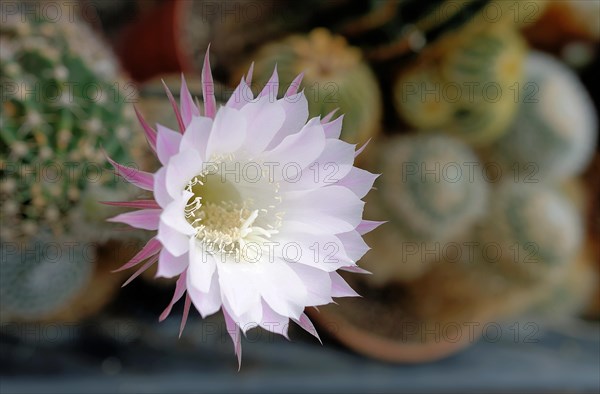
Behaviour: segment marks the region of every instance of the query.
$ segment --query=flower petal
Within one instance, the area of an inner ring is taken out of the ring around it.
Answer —
[[[294,95],[288,96],[281,99],[279,101],[286,114],[284,123],[275,136],[274,136],[267,149],[270,150],[279,145],[284,138],[288,136],[299,132],[307,122],[309,114],[308,103],[303,91]]]
[[[264,153],[262,157],[264,162],[269,162],[276,163],[284,170],[275,172],[276,174],[289,179],[293,178],[295,175],[287,173],[284,168],[289,164],[292,164],[294,168],[304,169],[315,160],[322,153],[325,146],[325,139],[322,126],[317,122],[313,121],[308,123],[302,130],[295,134],[290,135],[284,138],[281,143],[270,151]]]
[[[111,218],[107,219],[107,221],[112,222],[123,223],[135,228],[149,230],[157,230],[159,221],[160,215],[162,211],[159,209],[141,209],[143,210],[134,211],[121,214]]]
[[[323,124],[323,127],[325,132],[326,138],[331,139],[339,139],[339,138],[341,134],[342,126],[344,115],[342,115],[330,122]]]
[[[240,111],[227,107],[221,107],[217,113],[214,121],[211,133],[208,139],[206,153],[207,160],[209,160],[213,154],[224,154],[237,151],[243,144],[245,140],[247,131],[247,123],[245,118]]]
[[[172,300],[166,308],[161,314],[158,321],[162,321],[166,319],[170,313],[174,304],[178,302],[186,291],[186,273],[185,270],[176,282],[176,286]]]
[[[189,149],[178,153],[170,159],[167,168],[165,182],[166,180],[166,188],[170,196],[175,199],[180,198],[182,193],[188,182],[201,173],[204,167],[204,163],[197,151],[193,149]]]
[[[134,110],[138,119],[138,120],[142,127],[146,136],[148,142],[152,150],[156,151],[156,145],[157,133],[146,121],[138,110],[136,106],[134,104]]]
[[[275,312],[283,316],[298,318],[303,311],[306,304],[308,293],[304,284],[300,278],[289,265],[288,263],[280,259],[276,259],[272,262],[265,262],[259,263],[265,266],[255,278],[259,290],[262,298]]]
[[[288,334],[289,322],[289,317],[281,315],[277,313],[263,300],[262,303],[262,318],[259,325],[266,330],[283,336],[289,340]]]
[[[332,297],[355,297],[359,296],[348,284],[339,274],[335,272],[331,272],[330,274],[332,285]]]
[[[189,262],[189,254],[185,253],[180,256],[175,256],[170,253],[167,249],[163,248],[160,252],[156,277],[172,278],[181,274],[187,269]]]
[[[241,109],[241,113],[246,117],[248,127],[247,139],[243,147],[252,154],[257,154],[264,151],[278,131],[279,131],[284,123],[285,117],[285,111],[279,102],[270,102],[268,96],[263,96],[256,101],[248,104]]]
[[[220,261],[217,262],[217,273],[222,294],[227,299],[228,303],[231,307],[231,311],[234,316],[240,316],[247,312],[261,301],[257,287],[256,270],[252,263],[246,264],[228,260],[224,262]]]
[[[290,192],[286,193],[284,201],[286,214],[285,220],[300,222],[311,225],[319,232],[328,232],[334,234],[353,230],[361,222],[364,203],[351,191],[344,187],[333,185],[305,192]]]
[[[204,293],[208,293],[211,283],[213,274],[216,268],[216,261],[213,256],[205,251],[202,243],[198,241],[194,238],[190,238],[190,266],[189,270],[190,280],[193,286],[200,291]]]
[[[190,278],[189,272],[188,271],[187,286],[188,292],[194,305],[201,315],[204,318],[217,312],[221,308],[222,304],[221,292],[218,280],[217,275],[213,274],[209,291],[204,293],[195,288]]]
[[[181,140],[179,151],[183,151],[187,149],[193,149],[198,152],[199,156],[203,161],[205,160],[206,148],[211,131],[213,122],[211,118],[200,116],[192,116],[191,120]]]
[[[336,185],[345,187],[351,190],[358,198],[362,198],[372,189],[374,181],[379,177],[379,174],[374,174],[362,169],[355,167],[353,167],[347,175],[336,183]]]
[[[356,231],[361,235],[363,235],[372,231],[379,227],[381,225],[387,222],[385,221],[380,221],[362,220],[360,224],[356,227]]]
[[[126,179],[130,183],[142,189],[152,191],[153,183],[153,175],[147,172],[142,171],[138,169],[133,168],[121,165],[115,162],[109,157],[106,158],[115,169],[118,175]]]
[[[154,175],[154,187],[153,194],[155,199],[160,206],[160,207],[164,208],[168,205],[173,201],[173,197],[170,196],[166,188],[166,179],[167,167],[161,167]]]
[[[328,272],[303,264],[290,263],[289,265],[294,271],[305,285],[307,290],[308,295],[307,299],[306,306],[313,306],[324,305],[333,302],[331,295],[331,280]]]
[[[169,159],[173,156],[178,152],[182,137],[180,133],[158,124],[157,127],[158,132],[157,137],[157,153],[159,160],[163,165],[167,165]]]
[[[303,313],[300,317],[299,319],[295,320],[295,322],[307,332],[317,338],[322,345],[322,342],[320,338],[316,329],[311,321],[306,314]]]
[[[190,92],[187,86],[185,78],[182,72],[181,78],[180,101],[181,110],[181,114],[184,125],[187,128],[191,122],[192,116],[201,116],[198,108],[194,102]]]

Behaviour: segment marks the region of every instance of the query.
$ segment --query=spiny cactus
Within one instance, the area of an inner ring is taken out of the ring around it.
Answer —
[[[134,88],[118,78],[116,61],[84,22],[68,21],[64,18],[57,22],[29,17],[27,22],[4,15],[7,22],[0,25],[0,68],[3,99],[0,132],[0,170],[2,177],[0,188],[2,234],[3,240],[25,240],[43,227],[49,227],[56,238],[70,232],[81,240],[84,235],[97,239],[104,212],[100,206],[82,203],[91,188],[110,190],[111,194],[122,194],[126,184],[118,179],[108,169],[102,148],[112,157],[126,163],[131,161],[127,155],[124,141],[130,141],[134,117],[131,102],[134,96]]]
[[[382,206],[394,224],[401,227],[408,236],[414,239],[441,241],[467,230],[483,214],[487,203],[488,187],[483,177],[483,169],[473,151],[465,144],[451,137],[433,134],[407,137],[398,137],[386,144],[381,153],[380,177],[378,185]]]
[[[591,161],[598,136],[598,119],[591,99],[584,86],[570,69],[549,55],[533,52],[528,57],[526,63],[526,84],[522,86],[521,95],[524,99],[519,108],[518,114],[508,132],[491,147],[491,160],[501,163],[507,172],[518,171],[523,175],[533,177],[536,181],[549,180],[561,180],[580,173]]]
[[[283,89],[290,84],[299,73],[304,73],[303,83],[311,117],[326,114],[339,107],[338,114],[344,114],[344,125],[341,138],[351,143],[364,143],[379,131],[382,113],[382,103],[380,90],[376,78],[367,64],[363,60],[359,49],[348,45],[343,37],[334,35],[322,28],[318,28],[306,35],[295,35],[274,43],[262,47],[255,56],[254,81],[260,87],[267,83],[276,63],[279,77],[279,94],[283,96]]]
[[[572,203],[560,192],[543,184],[523,184],[505,182],[499,186],[494,194],[495,198],[491,201],[489,210],[479,232],[479,242],[484,248],[481,258],[481,266],[494,272],[514,283],[538,283],[561,274],[578,252],[584,237],[584,228],[580,214]]]
[[[42,229],[38,234],[32,237],[25,243],[4,243],[2,261],[0,265],[0,305],[2,309],[1,320],[21,319],[30,320],[40,320],[58,310],[66,304],[72,302],[77,294],[81,292],[91,279],[94,269],[94,249],[91,244],[79,242],[63,237],[59,243],[51,233]]]
[[[523,40],[515,29],[505,24],[490,27],[480,34],[464,39],[462,46],[441,55],[438,59],[410,67],[399,74],[394,86],[395,107],[402,118],[412,126],[420,130],[441,130],[458,137],[474,145],[485,145],[495,140],[507,130],[517,110],[518,94],[522,86],[522,65],[525,54]]]

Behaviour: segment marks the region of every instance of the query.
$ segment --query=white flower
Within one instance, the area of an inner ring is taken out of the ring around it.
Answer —
[[[241,82],[226,105],[218,108],[211,90],[213,85],[207,54],[202,75],[205,113],[202,117],[182,79],[180,109],[168,91],[180,128],[178,132],[157,124],[156,132],[138,115],[150,143],[163,166],[154,174],[134,170],[112,162],[119,174],[138,187],[154,192],[154,200],[110,203],[139,209],[110,219],[134,227],[158,232],[136,256],[121,268],[126,269],[145,262],[130,280],[158,261],[158,277],[178,277],[173,300],[161,316],[161,320],[167,317],[173,305],[187,293],[182,330],[192,303],[204,318],[222,309],[238,357],[241,361],[240,332],[258,326],[286,336],[289,318],[318,337],[312,324],[304,313],[304,308],[331,303],[332,297],[357,296],[336,271],[341,270],[364,272],[355,264],[368,249],[361,236],[381,223],[362,220],[363,203],[361,199],[371,188],[376,176],[354,166],[355,146],[339,140],[343,117],[330,121],[332,115],[308,120],[308,104],[303,92],[297,93],[301,75],[291,85],[282,99],[276,99],[278,80],[276,70],[267,85],[256,98],[250,89],[251,70]]]

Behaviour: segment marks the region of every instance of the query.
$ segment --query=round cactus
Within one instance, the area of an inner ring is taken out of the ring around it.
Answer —
[[[3,258],[0,268],[0,304],[3,314],[2,319],[42,319],[46,316],[53,313],[74,299],[90,281],[94,270],[94,249],[91,244],[79,242],[66,238],[58,240],[48,231],[43,230],[27,242],[4,243]]]
[[[598,120],[590,97],[582,84],[571,70],[550,56],[534,52],[526,60],[526,81],[521,91],[523,99],[515,120],[507,133],[492,146],[492,160],[499,162],[510,171],[529,171],[534,167],[535,180],[560,180],[581,172],[589,163],[593,155],[598,133]]]
[[[450,137],[434,134],[397,138],[386,144],[381,154],[379,188],[382,204],[392,221],[403,228],[411,238],[418,239],[442,241],[467,230],[473,222],[483,214],[487,200],[487,185],[482,176],[482,169],[476,156],[467,145]]]
[[[509,25],[503,24],[490,27],[480,34],[464,39],[462,46],[441,55],[434,61],[429,60],[416,64],[399,74],[393,88],[396,109],[402,118],[410,125],[420,130],[442,130],[475,145],[487,145],[507,130],[517,109],[517,103],[515,99],[521,85],[525,44],[519,34]]]
[[[481,263],[487,268],[494,270],[512,281],[519,282],[538,282],[559,274],[574,257],[582,242],[584,234],[582,219],[573,204],[560,192],[541,184],[529,185],[514,183],[504,183],[499,187],[492,202],[487,216],[479,234],[481,245],[483,249]]]
[[[329,113],[339,107],[338,114],[344,114],[344,125],[341,138],[351,143],[364,143],[379,131],[382,114],[382,101],[379,86],[373,72],[363,60],[359,49],[348,45],[344,37],[331,35],[326,29],[319,28],[306,35],[295,35],[274,43],[262,47],[255,56],[254,81],[261,87],[267,83],[276,64],[279,77],[279,96],[284,94],[283,88],[291,83],[298,74],[304,73],[303,83],[311,117]]]
[[[399,77],[395,82],[393,90],[395,107],[400,116],[410,125],[418,129],[436,129],[448,125],[452,119],[454,110],[454,103],[450,102],[443,94],[444,90],[444,81],[436,67],[425,67],[415,66],[400,73]]]
[[[106,217],[98,218],[101,208],[97,205],[81,204],[90,187],[105,188],[113,193],[121,193],[127,187],[109,171],[102,148],[112,157],[124,163],[132,162],[123,148],[130,139],[135,116],[132,112],[133,87],[118,79],[117,62],[83,22],[64,21],[54,22],[41,19],[24,23],[5,14],[7,22],[1,25],[0,54],[1,85],[4,96],[0,131],[0,169],[2,176],[0,187],[2,238],[11,240],[24,239],[36,233],[40,227],[48,227],[56,237],[70,231],[80,239],[90,223],[100,226]],[[90,236],[97,236],[99,227],[95,227]]]
[[[594,253],[588,248],[583,248],[573,260],[569,262],[564,272],[552,286],[545,286],[539,301],[532,309],[532,313],[546,317],[557,319],[576,316],[584,311],[597,288],[597,273],[594,268]]]

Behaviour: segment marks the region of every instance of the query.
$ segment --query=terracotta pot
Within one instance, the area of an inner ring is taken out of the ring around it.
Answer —
[[[449,356],[463,350],[479,338],[481,334],[480,330],[475,329],[472,338],[467,335],[463,335],[455,341],[441,339],[433,342],[409,342],[377,335],[348,321],[340,313],[335,311],[336,305],[326,307],[320,307],[318,311],[313,309],[308,312],[312,320],[329,334],[339,340],[342,344],[359,353],[379,360],[397,363],[421,363],[435,361]]]
[[[142,15],[130,26],[126,30],[120,39],[117,51],[124,67],[136,81],[144,81],[158,74],[189,70],[193,68],[181,47],[182,41],[178,38],[182,18],[190,4],[190,1],[178,0],[164,2]]]

